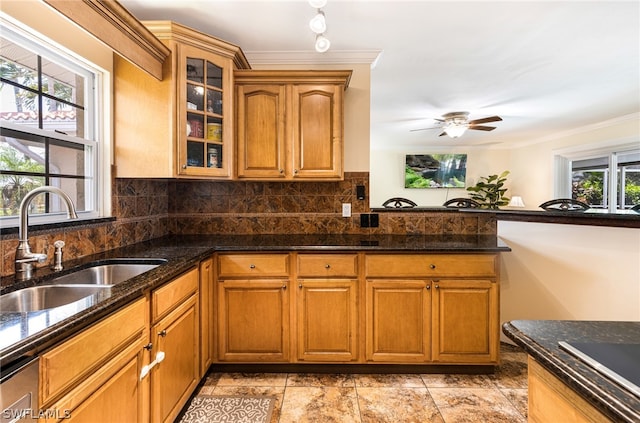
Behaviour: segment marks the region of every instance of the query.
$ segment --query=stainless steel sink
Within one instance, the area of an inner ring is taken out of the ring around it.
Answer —
[[[75,285],[79,284],[86,285],[114,285],[120,283],[151,270],[164,263],[166,263],[166,259],[129,259],[123,258],[98,262],[91,266],[54,279],[49,284],[56,285]]]
[[[97,301],[110,296],[110,286],[80,285],[45,285],[33,287],[25,288],[0,296],[0,311],[5,312],[30,312],[49,309],[69,304],[94,295],[98,295]]]

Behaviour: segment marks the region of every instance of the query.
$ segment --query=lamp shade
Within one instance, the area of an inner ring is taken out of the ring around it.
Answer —
[[[460,124],[452,123],[444,127],[444,132],[449,136],[452,138],[457,138],[461,136],[465,133],[467,129],[467,125],[465,124]]]
[[[510,207],[525,207],[525,205],[521,196],[512,196],[510,201],[508,205]]]

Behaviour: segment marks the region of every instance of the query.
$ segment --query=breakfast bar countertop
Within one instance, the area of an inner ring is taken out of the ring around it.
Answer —
[[[8,312],[0,314],[0,365],[4,366],[23,357],[37,354],[143,295],[150,290],[195,267],[202,260],[217,252],[318,252],[326,253],[344,251],[360,252],[473,253],[509,252],[510,248],[494,235],[355,235],[333,234],[313,235],[297,234],[279,235],[191,235],[167,236],[65,262],[63,271],[55,273],[48,267],[38,269],[32,279],[18,282],[12,275],[0,279],[0,294],[5,294],[18,289],[45,284],[53,278],[98,262],[120,257],[137,258],[162,258],[168,261],[154,269],[114,286],[108,298],[86,302],[86,308],[80,311],[64,311],[63,307],[31,313]],[[44,327],[42,321],[48,322]]]
[[[547,370],[585,399],[592,405],[614,421],[627,422],[640,422],[640,398],[559,347],[559,342],[580,343],[586,342],[624,344],[640,344],[640,322],[590,321],[536,320],[515,320],[503,324],[503,332]]]

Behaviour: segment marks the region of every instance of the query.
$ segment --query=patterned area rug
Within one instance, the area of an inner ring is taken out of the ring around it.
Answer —
[[[194,397],[185,413],[179,423],[269,423],[271,418],[275,401],[274,397],[224,396],[217,396],[199,395]]]

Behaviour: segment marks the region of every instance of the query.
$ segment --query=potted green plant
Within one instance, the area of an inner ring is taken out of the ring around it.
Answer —
[[[503,187],[507,179],[506,176],[511,172],[505,171],[498,175],[490,175],[487,177],[480,177],[480,179],[475,186],[469,187],[466,189],[471,192],[470,197],[471,198],[479,203],[481,208],[492,209],[498,209],[502,206],[508,205],[510,199],[505,196],[507,189]]]

